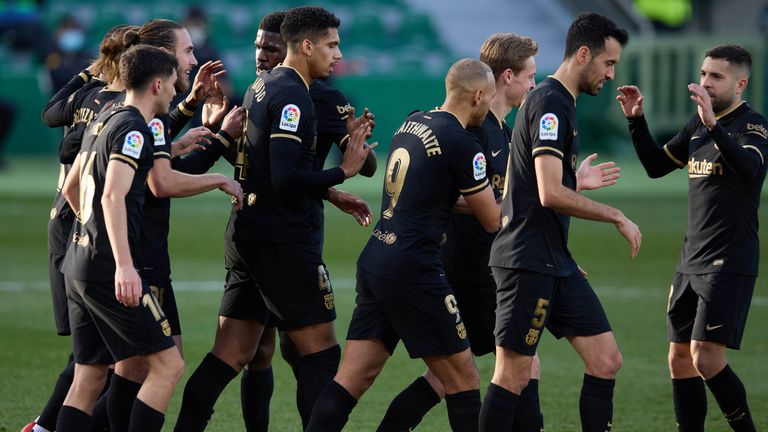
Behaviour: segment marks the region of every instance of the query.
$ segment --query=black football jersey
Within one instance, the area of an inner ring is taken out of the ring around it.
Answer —
[[[80,179],[80,216],[76,224],[73,237],[61,270],[71,278],[90,281],[114,281],[115,263],[105,224],[101,199],[105,184],[108,163],[114,160],[128,165],[136,171],[125,201],[129,246],[135,266],[139,266],[139,246],[143,206],[147,175],[153,164],[152,148],[153,138],[139,110],[131,106],[114,109],[101,115],[87,128],[81,149]]]
[[[570,216],[543,207],[540,203],[534,161],[535,157],[547,154],[562,159],[562,184],[572,190],[576,189],[576,165],[579,149],[579,142],[574,97],[563,84],[553,77],[548,77],[529,93],[517,115],[513,131],[502,206],[502,228],[493,243],[490,258],[490,266],[528,270],[563,278],[575,271],[577,267],[567,247]]]
[[[386,279],[422,283],[445,280],[440,254],[440,242],[453,213],[453,207],[460,194],[469,195],[479,192],[489,185],[486,173],[486,158],[481,149],[477,136],[466,130],[455,115],[446,111],[435,110],[426,112],[421,111],[411,114],[395,133],[392,139],[388,158],[382,197],[381,217],[358,260],[359,267],[370,273]]]
[[[688,226],[682,246],[677,271],[688,274],[701,274],[717,272],[726,272],[757,276],[759,263],[758,210],[762,186],[766,175],[765,160],[768,156],[768,123],[762,115],[754,110],[745,102],[732,111],[718,118],[718,122],[739,145],[758,154],[761,161],[760,169],[753,178],[745,178],[734,171],[720,151],[712,134],[696,114],[682,130],[664,146],[665,154],[682,169],[687,165],[689,182],[688,203]]]
[[[441,253],[446,272],[451,281],[459,281],[469,283],[477,283],[487,277],[490,273],[488,266],[491,245],[496,234],[487,232],[473,214],[454,213],[446,231],[445,241]],[[489,111],[481,127],[466,129],[477,135],[487,162],[487,177],[497,199],[503,195],[505,181],[507,161],[512,131],[505,121],[498,119],[493,112]]]

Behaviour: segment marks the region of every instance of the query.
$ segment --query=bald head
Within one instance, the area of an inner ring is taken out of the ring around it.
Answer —
[[[491,68],[486,64],[477,59],[465,58],[453,64],[449,70],[445,78],[446,92],[448,96],[458,96],[463,93],[470,94],[478,90],[484,90],[494,85],[494,77]]]

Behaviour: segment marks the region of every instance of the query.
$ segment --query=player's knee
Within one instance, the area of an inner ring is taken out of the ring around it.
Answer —
[[[708,349],[704,347],[700,347],[692,346],[692,362],[694,367],[699,374],[706,379],[708,379],[717,374],[727,363],[724,356],[719,351]]]
[[[271,365],[275,350],[275,346],[272,344],[268,344],[260,343],[256,350],[256,353],[252,360],[248,364],[249,369],[254,370],[261,370],[269,368]]]
[[[91,374],[87,377],[83,377],[74,380],[71,386],[71,392],[82,396],[88,399],[96,400],[103,390],[106,384],[107,376],[106,369],[103,374]]]
[[[618,373],[623,364],[623,357],[619,350],[612,350],[614,351],[604,353],[596,357],[592,364],[588,365],[587,372],[589,374],[600,378],[609,379],[614,379]]]

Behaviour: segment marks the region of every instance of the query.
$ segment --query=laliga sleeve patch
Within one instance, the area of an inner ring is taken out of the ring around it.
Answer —
[[[144,138],[142,134],[138,131],[132,131],[127,133],[124,140],[124,144],[122,148],[122,153],[135,159],[139,159],[144,142]]]
[[[558,140],[558,133],[559,119],[555,114],[551,113],[547,113],[542,116],[540,120],[539,139],[542,140]]]
[[[148,124],[148,126],[153,135],[154,139],[154,144],[157,148],[157,146],[165,146],[166,142],[164,132],[164,125],[162,121],[157,118],[153,118]]]
[[[296,132],[298,129],[299,122],[301,114],[299,107],[293,104],[288,104],[283,108],[280,119],[279,128],[287,131]]]
[[[480,180],[486,177],[486,166],[487,164],[485,156],[481,151],[474,156],[473,161],[473,175],[475,180]]]

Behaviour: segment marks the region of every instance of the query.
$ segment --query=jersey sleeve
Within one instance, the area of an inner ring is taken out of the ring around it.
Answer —
[[[271,121],[270,128],[270,140],[279,139],[284,139],[301,144],[302,140],[301,136],[306,134],[306,131],[315,126],[310,123],[312,116],[310,113],[313,109],[311,99],[306,91],[296,86],[292,86],[281,90],[270,102],[268,108]]]
[[[166,124],[168,131],[168,140],[169,142],[177,136],[183,130],[195,113],[197,107],[192,107],[186,104],[185,100],[182,100],[171,110],[167,116],[167,120]]]
[[[153,137],[153,153],[154,158],[162,158],[171,159],[171,140],[170,131],[168,127],[169,123],[169,119],[168,115],[152,118],[147,125]]]
[[[573,134],[574,125],[570,124],[569,117],[569,108],[563,103],[556,100],[548,106],[537,109],[532,109],[529,115],[531,140],[531,151],[534,158],[540,155],[547,154],[553,155],[562,160],[566,151],[566,146]]]
[[[311,91],[312,100],[314,105],[317,121],[317,131],[318,135],[330,136],[335,143],[341,148],[344,149],[349,138],[346,122],[348,115],[349,102],[341,92],[335,89],[329,89],[324,91]]]
[[[764,169],[766,156],[768,152],[768,125],[763,117],[759,115],[751,115],[740,125],[740,129],[730,135],[718,121],[710,132],[716,143],[723,157],[726,161],[737,174],[745,178],[751,178]]]
[[[454,177],[459,188],[460,193],[465,196],[474,194],[481,191],[490,185],[487,176],[487,161],[485,155],[482,151],[479,141],[475,135],[469,132],[465,132],[457,146],[457,153],[452,162],[452,168],[454,173]]]
[[[110,160],[116,160],[127,164],[135,170],[138,169],[140,160],[147,157],[154,143],[154,139],[146,124],[145,125],[135,121],[127,123],[116,128],[112,131],[109,138],[110,146]]]
[[[696,130],[692,120],[677,134],[663,146],[659,146],[650,131],[644,115],[633,118],[628,118],[628,127],[635,151],[648,176],[652,178],[660,178],[686,165],[683,161],[687,160],[688,146],[691,136],[692,130]]]
[[[67,126],[71,124],[75,108],[75,93],[82,89],[91,79],[91,74],[84,71],[77,75],[73,76],[68,83],[63,86],[49,101],[46,105],[42,114],[43,122],[49,127],[56,127]]]

